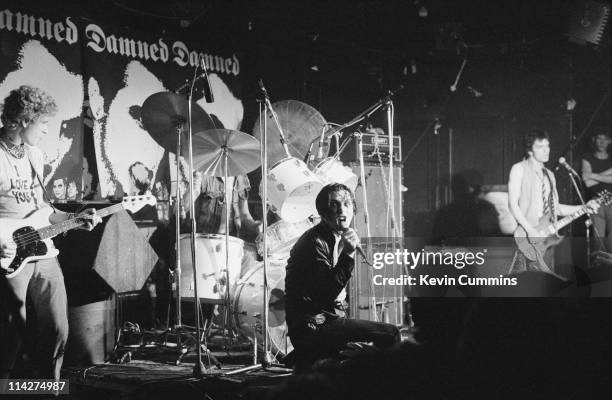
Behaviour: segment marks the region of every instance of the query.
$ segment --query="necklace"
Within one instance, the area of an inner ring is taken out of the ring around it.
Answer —
[[[3,146],[10,155],[17,159],[22,159],[25,155],[25,147],[23,143],[19,145],[16,145],[7,141],[3,138],[1,138],[0,142],[2,142]]]

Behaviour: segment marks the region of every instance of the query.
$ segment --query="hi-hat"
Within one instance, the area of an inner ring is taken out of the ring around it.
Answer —
[[[224,176],[224,151],[227,150],[227,176],[234,176],[246,174],[257,168],[261,164],[260,157],[260,141],[250,135],[239,131],[227,129],[213,129],[195,133],[193,137],[193,167],[197,170],[201,170],[206,174],[220,177]]]
[[[181,125],[183,134],[181,138],[182,143],[186,145],[187,141],[188,123],[188,102],[184,97],[170,92],[158,92],[148,97],[143,104],[141,115],[142,122],[144,127],[155,141],[165,149],[171,152],[176,152],[176,139],[177,125]],[[192,114],[192,132],[197,132],[215,128],[214,122],[208,114],[196,103],[192,102],[191,112]]]
[[[312,141],[321,136],[322,131],[326,126],[326,121],[320,113],[315,109],[307,104],[293,100],[282,100],[271,105],[277,115],[288,145],[289,151],[291,156],[296,158],[303,159],[308,151],[309,146]],[[268,113],[267,130],[267,152],[268,166],[272,166],[282,159],[286,158],[286,154],[280,141],[278,129],[270,113]],[[253,130],[253,134],[257,139],[261,140],[260,121],[261,116],[256,122]],[[312,154],[318,154],[318,141],[316,141],[312,150]]]

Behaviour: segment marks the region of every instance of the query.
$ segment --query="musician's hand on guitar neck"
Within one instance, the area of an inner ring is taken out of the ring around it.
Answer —
[[[102,221],[101,217],[96,214],[96,210],[93,208],[89,208],[79,213],[76,217],[78,220],[85,223],[80,229],[83,229],[89,231],[93,230],[96,225]]]
[[[587,208],[586,210],[588,214],[594,214],[598,212],[600,206],[600,202],[597,201],[593,199],[586,203]]]
[[[592,257],[593,266],[600,266],[611,267],[612,265],[612,254],[605,251],[596,251],[592,253],[591,257]]]

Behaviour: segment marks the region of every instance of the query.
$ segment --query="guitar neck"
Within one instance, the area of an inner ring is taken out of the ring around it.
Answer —
[[[554,226],[556,230],[560,230],[561,229],[572,222],[586,213],[586,207],[582,206],[579,210],[555,222]]]
[[[72,218],[65,221],[48,226],[37,230],[37,231],[40,236],[41,240],[49,239],[56,236],[73,229],[83,226],[85,223],[80,220],[76,218]],[[96,210],[96,214],[102,218],[122,210],[124,209],[122,202],[99,210]]]

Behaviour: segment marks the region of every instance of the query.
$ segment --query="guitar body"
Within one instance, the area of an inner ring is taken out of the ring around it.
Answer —
[[[56,256],[60,253],[53,245],[51,239],[42,240],[36,230],[49,225],[48,216],[50,211],[43,209],[36,211],[29,216],[23,219],[2,219],[0,226],[0,236],[5,240],[11,240],[17,244],[16,255],[13,257],[4,257],[0,258],[0,266],[5,276],[10,279],[18,274],[27,263],[43,259],[51,258]]]
[[[535,227],[541,234],[541,236],[534,238],[528,238],[525,230],[520,225],[516,230],[514,235],[517,246],[520,252],[530,261],[537,261],[541,260],[548,249],[557,245],[563,240],[563,236],[558,235],[555,230],[551,231],[552,226],[547,218],[542,218]]]
[[[581,207],[574,213],[552,223],[546,217],[542,217],[534,228],[540,233],[537,238],[528,238],[526,232],[522,226],[518,226],[514,234],[517,247],[526,258],[531,261],[537,261],[542,265],[546,265],[543,259],[543,257],[547,249],[556,245],[562,241],[563,237],[558,235],[559,230],[587,213],[587,209],[589,204],[602,206],[606,206],[612,203],[612,195],[606,189],[598,194],[597,198],[590,200],[588,204]]]

